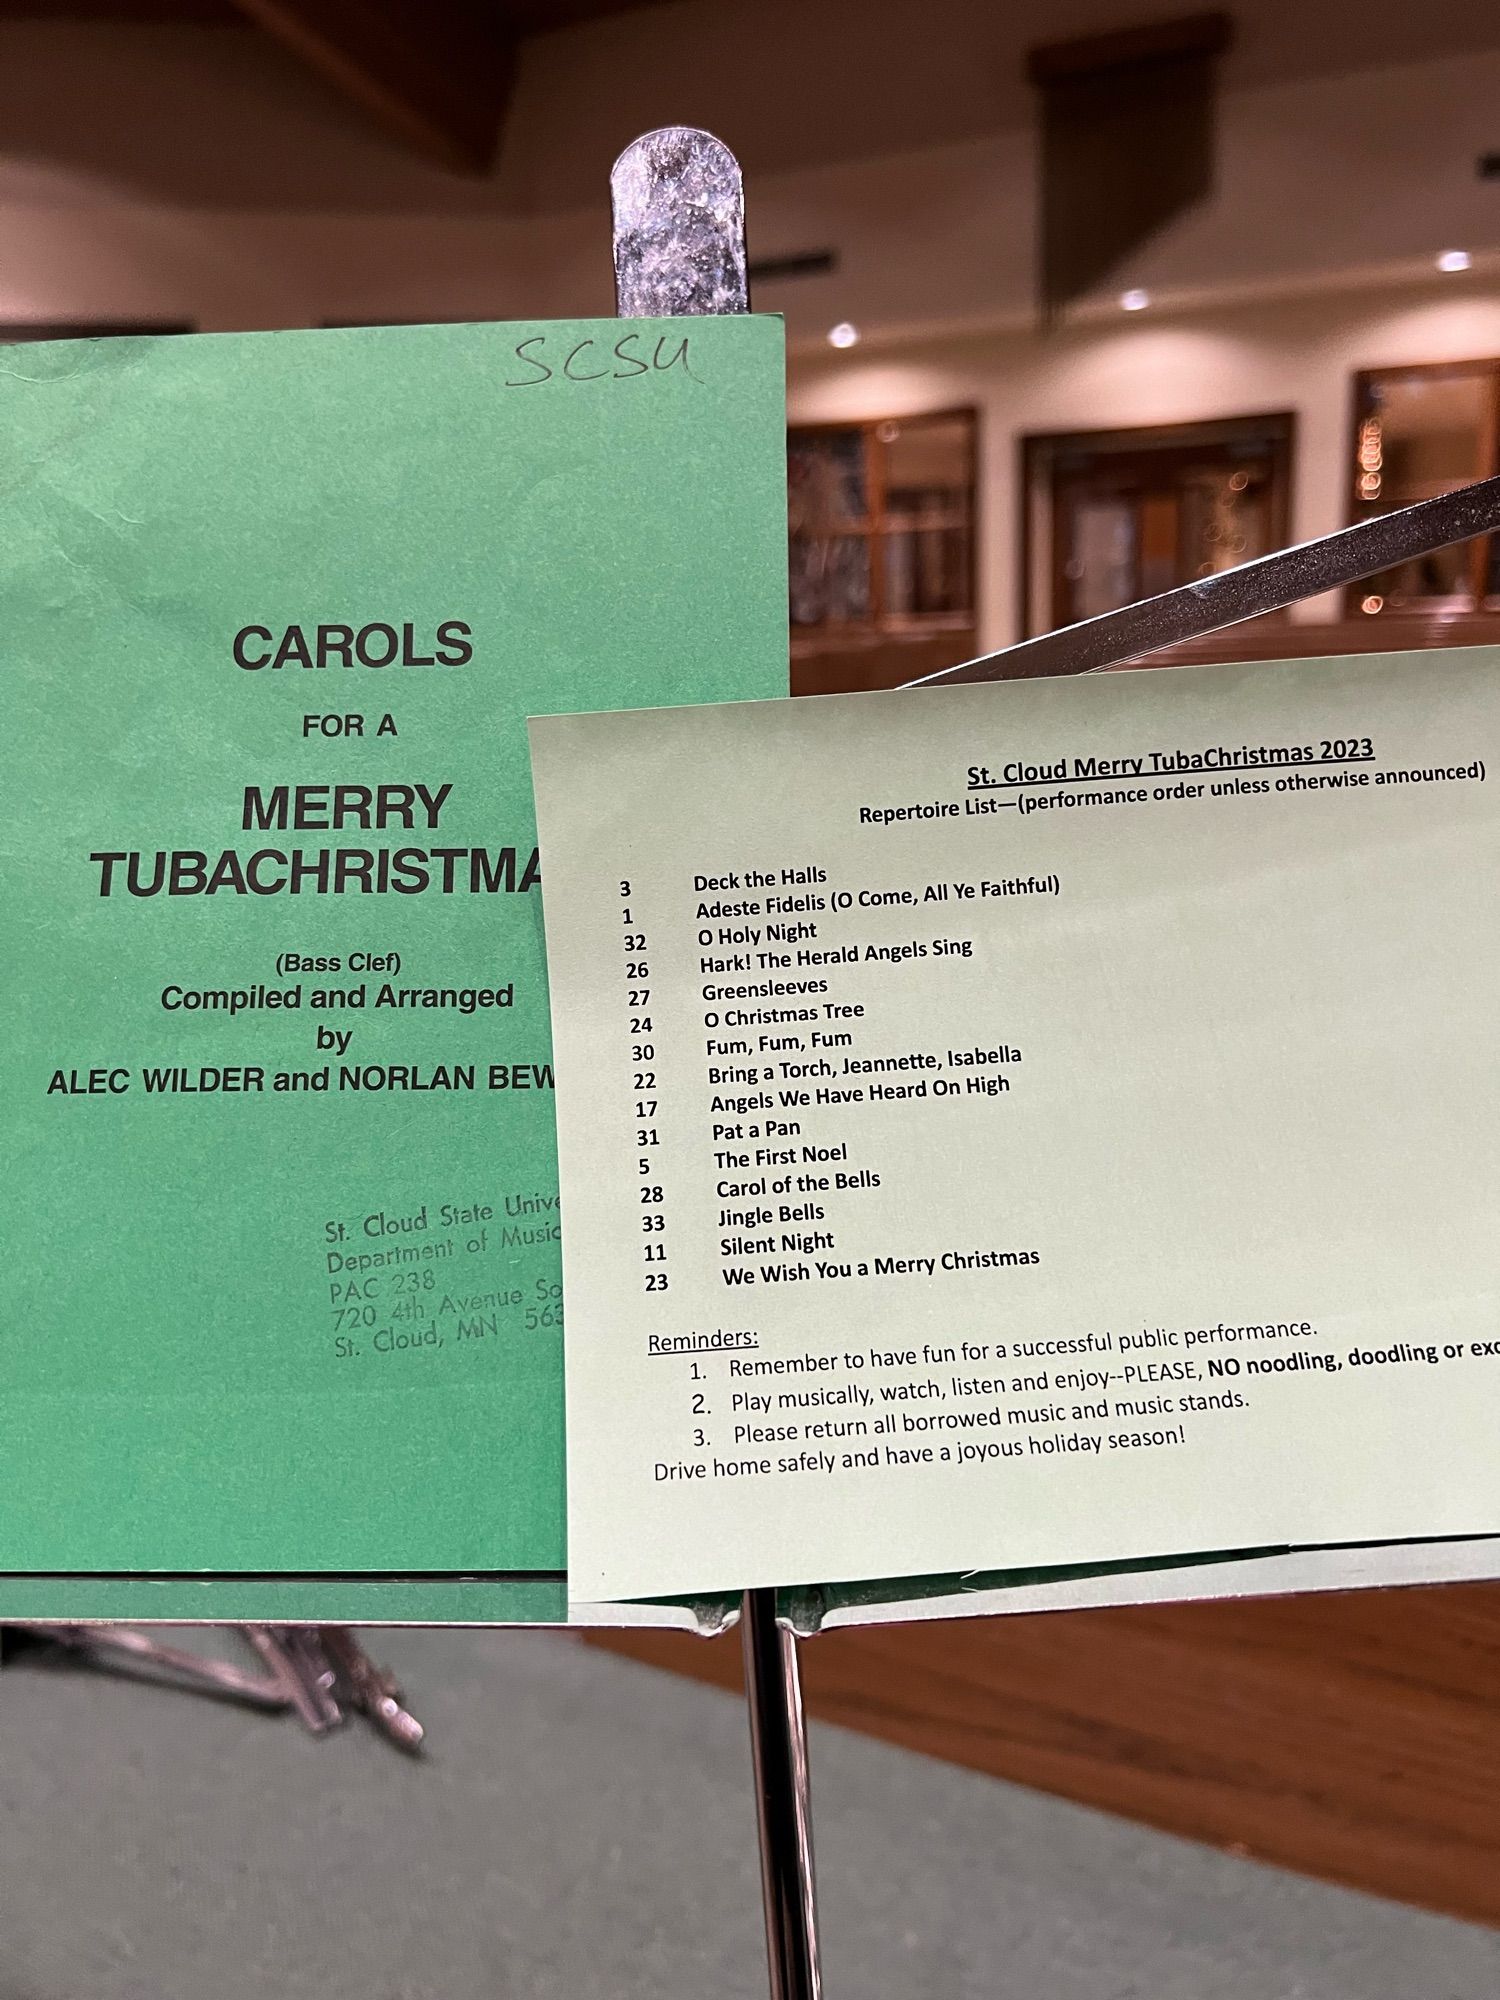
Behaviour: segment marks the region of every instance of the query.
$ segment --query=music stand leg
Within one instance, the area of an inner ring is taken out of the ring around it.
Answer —
[[[771,2000],[818,2000],[821,1990],[805,1720],[795,1635],[777,1623],[774,1591],[754,1589],[743,1596],[742,1627],[746,1690],[756,1793]]]

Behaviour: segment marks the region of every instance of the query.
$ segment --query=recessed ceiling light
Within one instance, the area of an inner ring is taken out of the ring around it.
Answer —
[[[1146,309],[1150,303],[1150,295],[1145,289],[1132,288],[1125,291],[1120,295],[1119,304],[1123,311],[1134,312]]]
[[[1436,260],[1438,269],[1446,273],[1454,273],[1468,270],[1471,265],[1471,256],[1467,251],[1459,249],[1452,249],[1441,252]]]
[[[858,330],[852,323],[846,321],[835,324],[829,331],[827,337],[829,344],[838,349],[846,349],[856,345],[860,337]]]

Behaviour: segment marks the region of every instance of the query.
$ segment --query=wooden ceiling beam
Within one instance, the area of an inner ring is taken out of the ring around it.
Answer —
[[[440,164],[479,174],[489,167],[495,154],[513,71],[516,38],[500,0],[232,0],[237,10],[281,41],[343,93],[376,116],[392,132]]]

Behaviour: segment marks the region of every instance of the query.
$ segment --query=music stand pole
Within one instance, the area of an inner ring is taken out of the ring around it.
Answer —
[[[616,304],[621,317],[744,313],[749,308],[741,173],[732,153],[711,135],[691,128],[671,127],[643,135],[622,152],[611,173]],[[746,1690],[757,1805],[771,2000],[817,2000],[821,1992],[804,1708],[794,1633],[778,1623],[774,1590],[753,1590],[743,1598],[742,1621]]]

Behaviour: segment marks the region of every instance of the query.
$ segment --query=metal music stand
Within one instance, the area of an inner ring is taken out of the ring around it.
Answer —
[[[1500,477],[1494,477],[912,682],[919,686],[1099,671],[1293,604],[1500,526]],[[622,153],[611,174],[617,311],[624,317],[736,313],[749,311],[741,175],[733,154],[709,133],[670,126],[642,136]],[[771,2000],[817,2000],[821,1992],[805,1722],[795,1635],[778,1617],[776,1592],[756,1589],[743,1596],[742,1630],[764,1893]]]
[[[1405,561],[1500,527],[1500,477],[1495,477],[915,681],[913,687],[1103,670],[1370,576]],[[620,156],[612,170],[613,256],[618,313],[626,318],[741,313],[749,310],[741,172],[733,155],[712,134],[670,126],[637,138]],[[795,1634],[774,1589],[743,1594],[742,1633],[762,1872],[771,2000],[821,2000],[805,1719]],[[171,1665],[190,1679],[271,1706],[284,1706],[291,1697],[253,1676],[94,1625],[62,1628]],[[302,1628],[245,1627],[253,1635]]]

